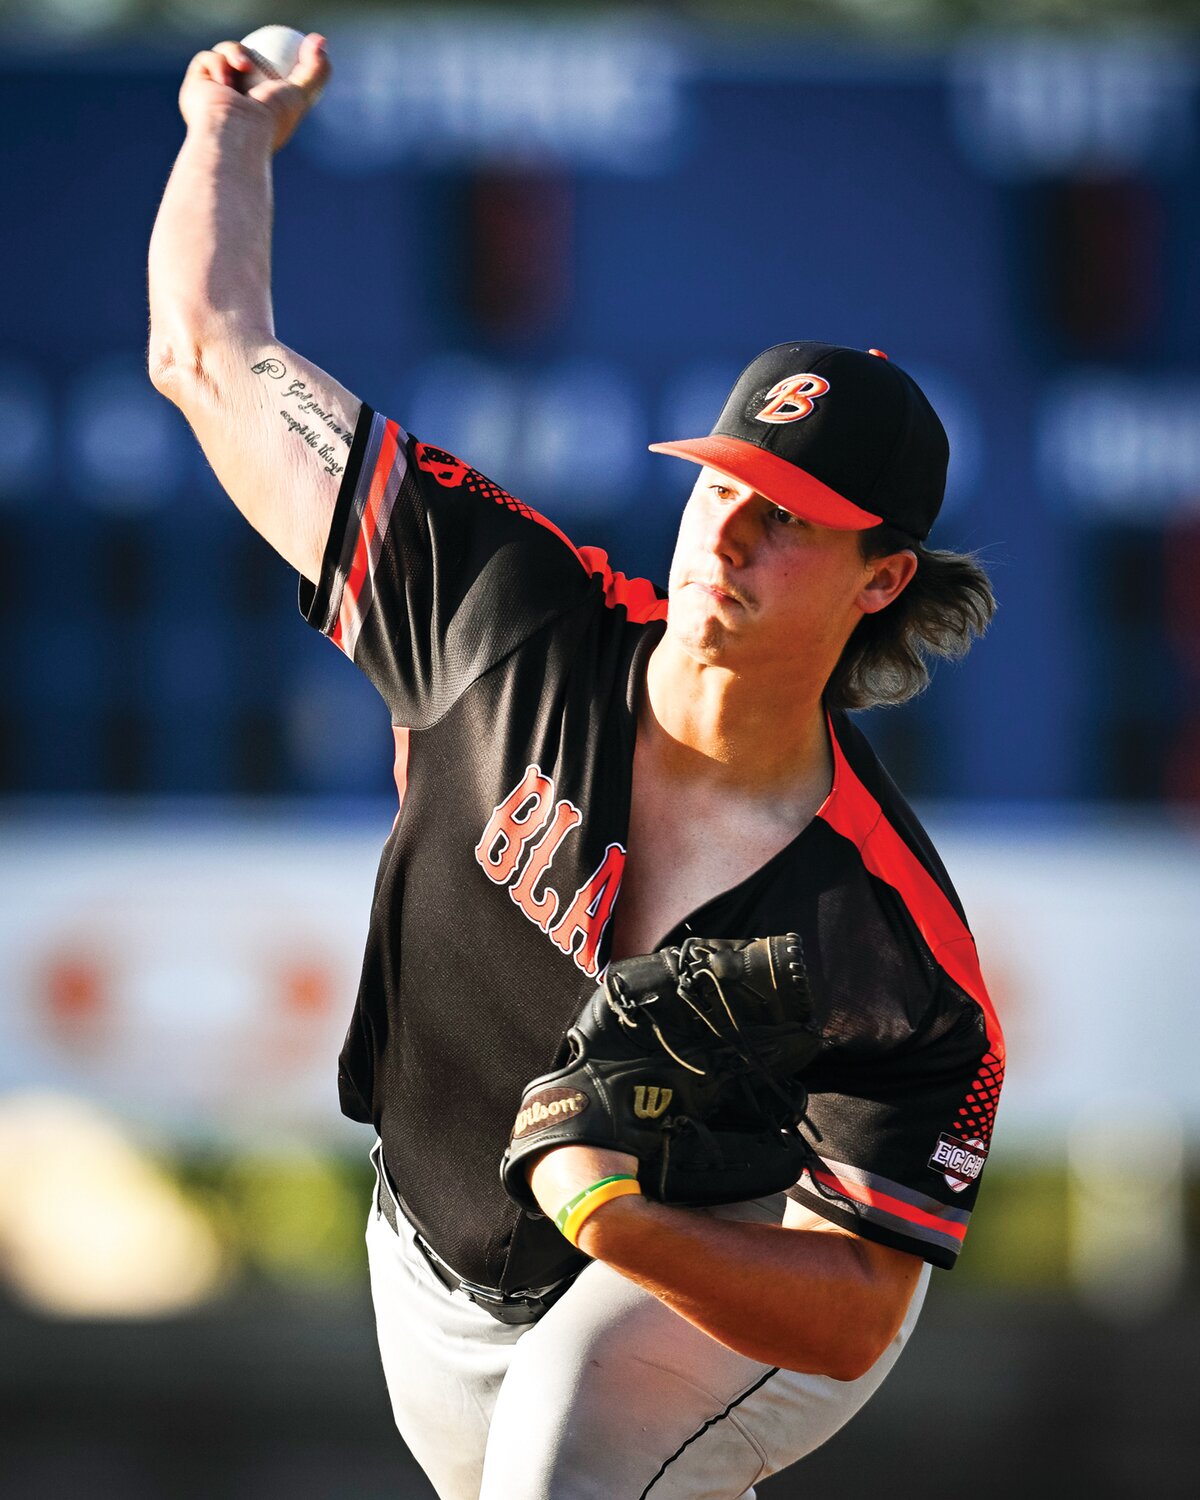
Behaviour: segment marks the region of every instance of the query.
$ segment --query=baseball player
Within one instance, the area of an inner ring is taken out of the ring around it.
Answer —
[[[1003,1043],[960,904],[930,841],[844,710],[908,696],[925,682],[924,655],[962,653],[994,608],[986,578],[971,559],[924,548],[941,501],[948,449],[940,423],[914,381],[881,354],[810,342],[780,344],[750,362],[709,436],[655,445],[700,467],[683,513],[667,590],[625,576],[456,456],[405,431],[275,337],[270,298],[271,162],[330,71],[321,38],[309,36],[290,79],[240,91],[245,52],[228,42],[192,60],[179,97],[188,133],[163,197],[150,249],[151,378],[185,414],[231,499],[301,576],[300,608],[373,682],[392,712],[400,807],[380,863],[360,990],[338,1074],[343,1111],[374,1128],[377,1183],[366,1233],[382,1360],[399,1430],[443,1500],[739,1497],[831,1436],[879,1386],[912,1333],[932,1266],[952,1266],[970,1220],[1003,1073]],[[564,1032],[609,966],[697,939],[736,939],[795,933],[824,1022],[822,1051],[806,1072],[815,1157],[788,1191],[697,1210],[652,1199],[630,1151],[569,1143],[534,1156],[528,1182],[539,1214],[510,1198],[497,1172],[526,1083],[554,1066]]]

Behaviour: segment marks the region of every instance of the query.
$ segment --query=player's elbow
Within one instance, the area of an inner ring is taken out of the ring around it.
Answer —
[[[212,387],[211,372],[204,358],[202,346],[197,341],[184,339],[169,339],[157,336],[152,327],[147,358],[148,376],[155,390],[181,408],[198,393]]]
[[[823,1347],[815,1347],[809,1341],[802,1352],[797,1351],[790,1358],[787,1353],[777,1354],[773,1361],[783,1367],[814,1375],[824,1376],[843,1383],[851,1383],[865,1376],[887,1349],[890,1339],[871,1335],[851,1328],[843,1328]]]
[[[890,1341],[864,1337],[856,1337],[841,1341],[836,1349],[830,1351],[820,1372],[839,1382],[851,1383],[865,1376],[880,1358]]]
[[[848,1294],[835,1320],[827,1326],[826,1361],[822,1372],[837,1380],[847,1382],[863,1378],[892,1345],[902,1329],[922,1272],[922,1261],[911,1254],[872,1243],[855,1236],[846,1236],[841,1243],[858,1264],[853,1293]]]
[[[864,1302],[857,1315],[839,1330],[836,1346],[831,1352],[830,1366],[825,1373],[840,1381],[854,1381],[867,1374],[893,1343],[901,1329],[911,1296],[911,1286],[876,1286],[874,1294]]]
[[[907,1296],[885,1294],[884,1290],[876,1287],[871,1293],[846,1302],[836,1319],[827,1323],[819,1334],[810,1326],[802,1336],[808,1339],[804,1363],[781,1360],[780,1364],[848,1383],[860,1379],[867,1374],[890,1347],[900,1330],[908,1303]]]

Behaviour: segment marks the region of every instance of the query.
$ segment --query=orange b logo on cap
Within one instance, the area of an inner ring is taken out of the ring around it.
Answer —
[[[816,400],[830,390],[829,381],[810,373],[787,376],[777,383],[767,395],[766,403],[756,415],[756,420],[776,424],[786,423],[802,419],[812,412]]]

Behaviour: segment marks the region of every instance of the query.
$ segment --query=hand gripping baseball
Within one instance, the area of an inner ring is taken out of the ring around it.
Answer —
[[[272,151],[277,151],[287,142],[328,81],[332,70],[322,38],[314,32],[305,38],[295,65],[286,79],[266,80],[245,88],[257,70],[253,57],[240,42],[223,41],[210,50],[198,53],[189,65],[179,95],[180,110],[190,130],[224,113],[240,113],[250,120],[259,121],[270,138]]]
[[[800,1076],[821,1046],[798,935],[752,940],[688,939],[683,945],[613,963],[566,1034],[564,1065],[528,1083],[500,1169],[507,1192],[525,1208],[538,1209],[526,1182],[531,1160],[545,1151],[568,1144],[608,1147],[638,1156],[643,1191],[663,1202],[696,1205],[738,1201],[779,1191],[794,1184],[815,1153],[801,1131],[808,1097]]]

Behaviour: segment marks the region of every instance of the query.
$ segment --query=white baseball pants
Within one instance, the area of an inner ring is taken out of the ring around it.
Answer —
[[[854,1382],[772,1368],[730,1351],[605,1265],[594,1261],[536,1324],[506,1325],[437,1278],[401,1215],[397,1235],[379,1210],[378,1182],[366,1235],[380,1352],[398,1430],[442,1500],[753,1500],[755,1483],[807,1455],[840,1429],[882,1383],[908,1340],[924,1298],[931,1269],[926,1265],[900,1333],[868,1373]],[[708,1211],[729,1218],[780,1222],[785,1199],[780,1196]]]

